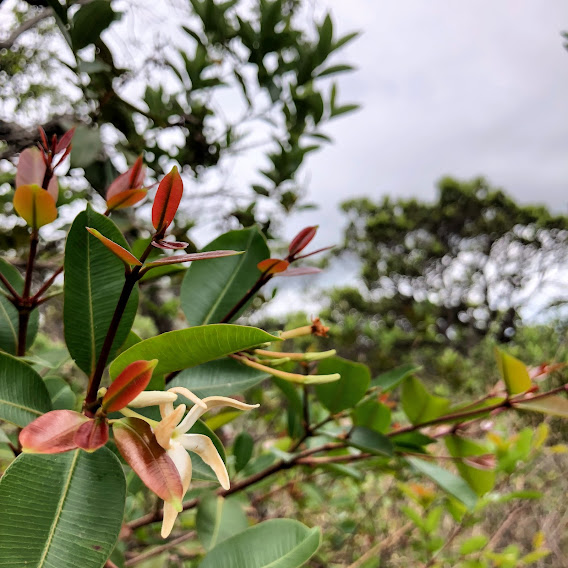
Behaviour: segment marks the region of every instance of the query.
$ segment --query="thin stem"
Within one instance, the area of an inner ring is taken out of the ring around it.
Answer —
[[[1,272],[0,274],[0,280],[5,287],[12,296],[12,299],[16,302],[20,299],[20,295],[19,294],[13,287],[7,279]]]
[[[26,268],[23,292],[21,296],[18,309],[19,313],[18,324],[19,322],[17,356],[25,356],[28,324],[32,307],[29,303],[34,264],[37,252],[38,240],[38,229],[33,229],[30,238],[30,251]]]
[[[32,301],[36,302],[40,300],[43,295],[51,286],[57,277],[63,272],[64,268],[62,265],[49,279],[44,282],[44,283],[32,298]]]
[[[263,272],[257,281],[221,321],[220,323],[226,323],[230,322],[233,318],[248,302],[272,277],[272,275],[268,275]]]
[[[160,546],[151,549],[145,552],[131,558],[124,563],[124,567],[128,568],[155,556],[159,555],[180,544],[195,537],[197,533],[195,531],[191,531]]]

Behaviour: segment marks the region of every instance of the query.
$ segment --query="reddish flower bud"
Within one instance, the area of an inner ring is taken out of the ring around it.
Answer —
[[[154,202],[152,210],[152,222],[154,227],[158,233],[163,233],[172,222],[179,206],[183,191],[183,183],[180,174],[175,166],[162,180],[159,185]]]
[[[104,411],[108,413],[117,411],[123,408],[139,394],[146,389],[151,379],[152,373],[159,360],[155,359],[151,361],[136,361],[127,366],[113,382],[108,389],[102,400],[102,407]]]
[[[300,231],[293,239],[289,246],[289,256],[292,257],[302,251],[311,241],[314,238],[318,228],[318,226],[309,226]]]

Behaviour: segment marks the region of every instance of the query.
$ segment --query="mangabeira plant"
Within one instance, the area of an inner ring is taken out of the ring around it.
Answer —
[[[496,351],[501,380],[480,400],[458,403],[429,393],[411,368],[396,369],[372,380],[366,366],[336,357],[335,352],[293,351],[294,340],[328,333],[318,317],[306,326],[275,333],[231,323],[243,313],[263,286],[275,277],[313,274],[319,269],[295,263],[325,249],[305,253],[318,228],[308,226],[293,239],[284,258],[271,257],[264,237],[256,227],[225,233],[196,254],[177,253],[188,245],[167,237],[183,193],[183,183],[176,167],[162,177],[155,191],[145,186],[146,169],[141,157],[109,186],[103,214],[89,206],[75,217],[66,239],[64,264],[34,291],[32,286],[41,228],[56,220],[58,192],[56,170],[70,154],[73,130],[49,141],[42,130],[39,146],[21,152],[15,181],[14,208],[30,227],[30,245],[24,275],[4,259],[0,264],[0,349],[0,419],[6,423],[0,441],[11,449],[13,460],[0,480],[0,553],[2,566],[112,567],[123,560],[109,558],[119,538],[131,542],[136,531],[162,520],[161,536],[166,539],[175,529],[179,512],[199,508],[197,528],[203,567],[297,567],[307,562],[320,546],[320,532],[293,520],[268,520],[249,528],[241,506],[209,508],[208,486],[191,487],[192,479],[220,482],[217,500],[242,492],[289,469],[338,467],[333,474],[349,475],[362,464],[397,475],[423,474],[445,489],[456,510],[469,511],[494,486],[496,459],[489,445],[478,439],[488,426],[478,429],[481,420],[514,409],[568,416],[567,385],[542,390],[537,382],[563,366],[542,366],[534,371],[504,352]],[[222,413],[217,424],[200,420],[207,411],[224,407],[247,412],[260,407],[232,397],[250,389],[261,403],[266,380],[272,380],[283,394],[282,404],[287,407],[287,436],[279,449],[254,448],[254,438],[244,431],[234,439],[230,460],[215,431],[240,413]],[[34,353],[39,307],[55,295],[50,291],[63,271],[63,334],[74,365],[87,378],[80,404],[64,381],[39,374],[46,362]],[[142,284],[188,262],[179,297],[189,326],[142,340],[132,330]],[[111,218],[116,211],[147,199],[152,191],[151,237],[131,247]],[[163,501],[163,508],[134,502],[149,490]],[[453,464],[457,474],[432,462],[441,459]],[[388,395],[401,385],[400,404]],[[136,556],[124,565],[136,565]],[[293,346],[282,351],[283,341]]]

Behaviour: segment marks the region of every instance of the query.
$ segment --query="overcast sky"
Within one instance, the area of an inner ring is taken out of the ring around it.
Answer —
[[[362,30],[362,36],[345,49],[340,59],[357,64],[359,70],[340,81],[343,100],[362,103],[362,110],[326,127],[336,142],[312,157],[305,170],[309,180],[309,199],[319,205],[321,210],[294,217],[289,233],[305,224],[322,220],[322,240],[336,240],[342,219],[336,207],[340,201],[355,196],[405,196],[434,197],[436,181],[445,174],[467,179],[481,174],[523,202],[544,202],[558,210],[568,213],[568,58],[560,33],[568,28],[568,2],[564,0],[499,0],[427,0],[380,1],[372,0],[320,0],[320,6],[330,6],[339,32]]]

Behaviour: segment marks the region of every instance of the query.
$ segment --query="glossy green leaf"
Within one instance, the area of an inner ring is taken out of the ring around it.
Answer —
[[[419,432],[406,432],[389,438],[398,447],[403,449],[421,452],[425,452],[425,446],[437,442],[437,440],[429,437]]]
[[[29,365],[8,354],[0,353],[0,420],[4,420],[20,427],[25,426],[46,412],[52,410],[52,406],[50,396],[42,379]]]
[[[371,386],[377,386],[383,391],[391,390],[397,386],[406,378],[421,369],[421,367],[410,364],[406,364],[383,373],[376,377],[371,382]]]
[[[319,527],[310,529],[297,521],[289,519],[273,519],[254,526],[224,541],[208,553],[198,568],[298,568],[304,565],[315,553],[320,546],[321,536]]]
[[[37,568],[101,568],[115,545],[122,524],[126,492],[126,485],[122,467],[114,454],[105,447],[93,453],[78,450],[57,455],[41,455],[21,454],[9,467],[0,482],[0,501],[3,505],[0,521],[0,568],[20,568],[26,566]]]
[[[317,385],[315,389],[318,398],[323,405],[333,414],[354,406],[365,395],[370,383],[370,373],[369,369],[365,364],[357,363],[338,357],[332,357],[321,361],[318,363],[318,374],[322,375],[338,373],[342,376],[339,380],[325,384]]]
[[[533,386],[526,366],[523,362],[503,351],[495,347],[495,355],[501,376],[506,385],[507,391],[510,395],[519,394],[527,391]]]
[[[225,358],[199,365],[182,371],[169,383],[167,387],[182,386],[194,392],[198,397],[203,398],[209,396],[228,396],[240,393],[266,379],[270,375],[246,366],[233,359]]]
[[[478,500],[478,496],[464,480],[456,475],[447,470],[427,461],[416,458],[407,458],[407,461],[420,472],[428,477],[445,491],[459,500],[470,510],[474,508]]]
[[[525,402],[515,404],[515,408],[523,410],[534,411],[544,413],[544,414],[568,418],[568,399],[562,396],[550,396],[532,401],[529,399]]]
[[[351,432],[348,439],[349,445],[361,450],[361,451],[383,456],[392,456],[394,452],[393,444],[389,438],[378,432],[362,426],[356,426]]]
[[[138,360],[147,360],[158,359],[159,361],[154,371],[155,375],[165,374],[196,366],[225,356],[229,354],[256,346],[266,342],[276,341],[280,339],[258,328],[226,324],[214,324],[167,332],[152,338],[141,341],[130,348],[117,357],[110,367],[110,374],[113,379],[129,364]]]
[[[87,231],[85,227],[93,227],[123,247],[128,249],[128,245],[119,230],[110,219],[94,211],[89,205],[86,210],[77,216],[69,232],[65,250],[65,268],[64,307],[63,314],[65,338],[71,356],[86,374],[90,375],[96,364],[125,281],[125,271],[123,262]],[[110,358],[127,338],[136,313],[138,302],[138,291],[136,286],[132,292],[114,340]]]
[[[413,376],[409,376],[404,381],[402,389],[401,400],[402,406],[405,413],[409,420],[414,424],[426,422],[444,415],[448,410],[451,402],[447,399],[430,394],[419,379]]]
[[[492,490],[495,484],[495,471],[472,466],[462,460],[456,460],[455,465],[461,476],[480,497]],[[472,456],[481,456],[489,453],[488,449],[477,443],[469,439],[458,436],[452,435],[445,438],[446,446],[451,456],[458,458],[466,458]]]
[[[0,294],[0,349],[11,354],[16,354],[17,350],[19,324],[18,321],[18,311],[7,298],[4,294]],[[23,292],[24,280],[19,271],[4,259],[0,259],[0,272],[20,295]],[[38,331],[39,313],[37,309],[31,312],[28,325],[27,338],[26,342],[28,347],[32,345]],[[0,282],[0,287],[3,291],[8,292],[8,290],[2,282]]]
[[[235,440],[233,448],[233,453],[235,457],[235,470],[238,472],[242,470],[247,464],[252,456],[254,445],[254,441],[251,435],[247,432],[244,431],[239,434]]]
[[[256,282],[261,273],[256,265],[270,256],[264,237],[256,227],[225,233],[204,247],[202,251],[223,250],[247,251],[244,254],[232,257],[208,260],[192,264],[185,275],[181,288],[180,297],[183,310],[190,325],[200,325],[220,322]],[[242,313],[244,306],[232,320]]]
[[[200,501],[196,516],[196,526],[199,540],[206,550],[210,550],[231,536],[241,533],[248,528],[248,521],[241,505],[234,499],[228,499],[212,494],[210,494]]]
[[[94,0],[82,6],[73,16],[71,32],[70,33],[72,41],[73,49],[77,51],[98,40],[102,32],[108,28],[118,15],[112,8],[110,2],[106,0]]]
[[[381,433],[385,433],[389,429],[391,422],[391,410],[385,405],[374,400],[367,400],[353,409],[352,416],[354,425],[366,427]]]
[[[56,376],[48,376],[43,379],[51,400],[53,410],[67,409],[74,410],[76,405],[77,398],[67,382],[61,378]]]

